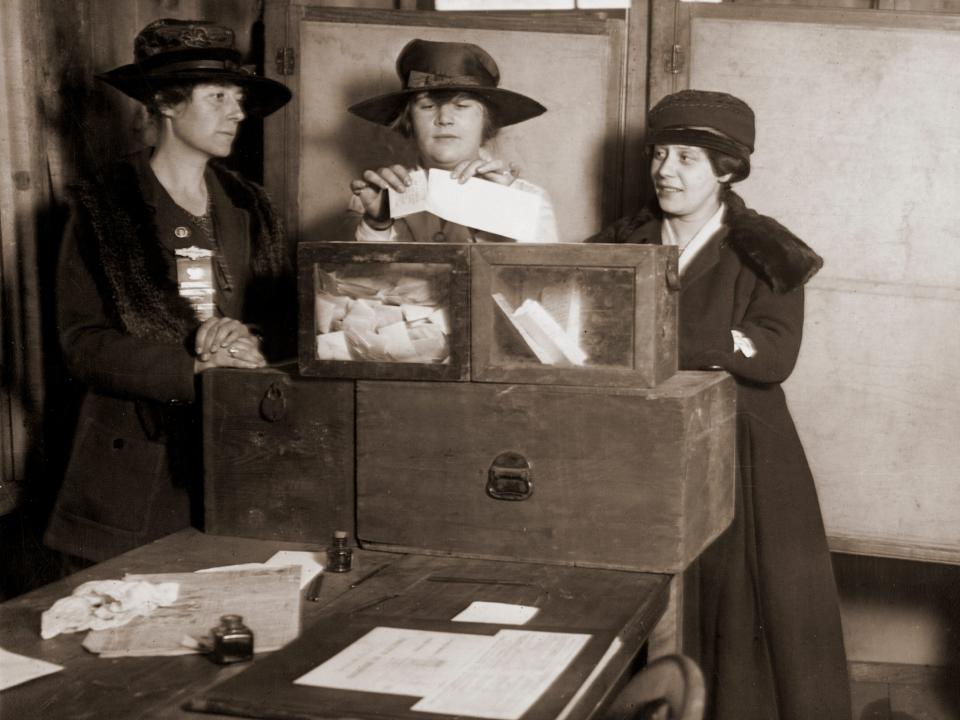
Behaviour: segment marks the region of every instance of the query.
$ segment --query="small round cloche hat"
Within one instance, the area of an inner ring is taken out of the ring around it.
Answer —
[[[470,92],[482,98],[491,108],[495,125],[501,127],[525,121],[546,112],[546,108],[538,102],[524,95],[499,87],[500,75],[496,62],[486,51],[473,43],[441,42],[413,39],[401,51],[396,62],[396,70],[402,84],[402,89],[354,104],[348,110],[357,116],[381,125],[390,125],[397,119],[409,98],[417,93],[433,91]]]
[[[256,75],[252,66],[243,65],[240,53],[234,46],[234,34],[231,29],[203,20],[184,20],[165,18],[150,23],[137,36],[134,43],[134,62],[97,75],[97,78],[140,102],[148,102],[155,92],[169,85],[187,82],[235,84],[245,89],[244,109],[247,114],[265,116],[280,108],[290,100],[291,92],[284,84]]]
[[[648,113],[645,141],[646,145],[661,145],[676,144],[710,148],[743,160],[747,164],[741,179],[749,174],[750,156],[754,150],[755,134],[755,114],[746,102],[728,93],[700,90],[685,90],[665,96]]]

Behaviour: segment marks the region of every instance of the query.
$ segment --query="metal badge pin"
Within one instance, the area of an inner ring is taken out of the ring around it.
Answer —
[[[174,231],[175,236],[182,239],[190,237],[191,233],[190,229],[184,226],[177,226]]]

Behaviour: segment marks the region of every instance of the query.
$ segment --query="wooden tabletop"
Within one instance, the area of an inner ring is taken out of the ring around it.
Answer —
[[[666,606],[670,576],[594,569],[387,553],[357,550],[352,572],[325,576],[319,602],[302,601],[302,624],[305,629],[339,614],[374,614],[384,619],[404,617],[414,621],[448,620],[474,600],[482,599],[536,605],[541,613],[524,628],[559,627],[571,631],[605,628],[614,630],[622,645],[570,702],[564,715],[567,720],[591,718],[623,681],[644,641]],[[249,664],[220,667],[201,655],[102,659],[82,649],[83,632],[42,641],[39,634],[41,613],[79,584],[94,579],[120,579],[127,573],[187,572],[217,565],[264,561],[280,550],[318,550],[317,546],[209,535],[186,529],[0,605],[0,648],[62,665],[64,670],[0,692],[0,714],[4,719],[41,717],[47,720],[94,718],[121,720],[129,718],[192,719],[227,717],[186,711],[181,705],[214,685],[243,671]],[[264,652],[255,662],[273,654]]]

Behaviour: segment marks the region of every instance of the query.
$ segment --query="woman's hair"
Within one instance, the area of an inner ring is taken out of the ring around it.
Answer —
[[[161,117],[163,108],[172,107],[191,99],[194,88],[201,83],[193,82],[185,82],[165,86],[155,92],[151,98],[144,103],[149,118],[157,122]]]
[[[714,174],[718,177],[731,173],[731,179],[723,184],[723,189],[728,189],[732,183],[737,182],[745,178],[749,173],[750,166],[748,161],[711,148],[703,148],[711,164]]]
[[[482,141],[486,142],[495,137],[499,130],[499,126],[496,121],[492,109],[486,101],[478,95],[467,91],[453,90],[455,91],[427,91],[426,96],[439,105],[452,101],[459,96],[464,96],[476,101],[481,105],[484,113],[484,121],[482,133]],[[410,96],[399,115],[389,126],[405,138],[411,138],[413,134],[413,127],[411,117],[412,108],[421,94],[417,93]]]

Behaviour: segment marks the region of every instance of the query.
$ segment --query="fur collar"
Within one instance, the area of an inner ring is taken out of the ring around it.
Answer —
[[[729,191],[722,197],[727,209],[723,224],[728,228],[725,240],[750,267],[765,279],[777,293],[784,293],[803,285],[823,266],[823,260],[818,254],[778,222],[746,207],[744,202],[735,192]],[[621,242],[659,244],[661,216],[659,212],[647,208],[632,216],[621,220],[588,240],[588,242],[613,243]]]
[[[123,329],[134,337],[161,342],[185,342],[199,324],[189,303],[179,295],[177,285],[168,277],[166,261],[158,240],[153,208],[144,200],[143,185],[146,172],[150,172],[147,153],[140,153],[117,163],[96,182],[83,182],[76,190],[80,222],[81,250],[100,285],[102,297],[112,300],[110,309]],[[253,275],[277,278],[285,271],[286,249],[280,225],[263,190],[222,166],[211,163],[211,167],[234,206],[248,211],[250,218]]]
[[[725,223],[729,227],[728,242],[748,264],[769,281],[775,292],[784,293],[802,286],[819,271],[824,261],[816,252],[777,221],[746,207],[744,201],[734,192],[728,191],[723,199],[728,208]]]

